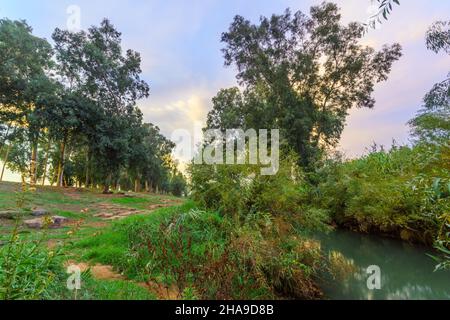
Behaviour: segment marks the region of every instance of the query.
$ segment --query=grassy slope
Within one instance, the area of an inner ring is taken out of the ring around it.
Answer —
[[[0,219],[0,243],[8,243],[14,229],[18,228],[19,236],[27,242],[41,240],[43,247],[60,252],[64,260],[85,261],[107,261],[107,259],[90,259],[90,255],[95,258],[94,252],[102,252],[103,256],[114,256],[114,252],[123,252],[126,243],[120,240],[121,233],[109,233],[112,241],[105,241],[105,237],[101,238],[95,238],[107,230],[111,230],[113,222],[96,217],[97,213],[108,211],[109,206],[125,209],[136,209],[139,216],[151,215],[155,212],[153,205],[172,205],[173,201],[183,201],[174,197],[146,194],[140,194],[133,198],[126,198],[120,195],[106,196],[94,192],[71,189],[60,189],[48,187],[38,189],[36,193],[19,193],[20,185],[13,183],[0,183],[0,211],[17,210],[18,202],[22,203],[21,216],[16,220]],[[155,295],[137,284],[129,281],[121,280],[96,280],[90,274],[85,274],[83,278],[83,289],[77,293],[76,299],[127,300],[156,299]],[[32,208],[43,208],[49,211],[51,215],[57,215],[66,217],[70,219],[70,224],[60,229],[40,230],[31,230],[22,225],[23,220],[35,218],[31,215]],[[105,246],[105,250],[92,243],[91,254],[87,254],[87,247],[76,247],[73,243],[83,243],[85,239],[103,239]],[[60,284],[52,289],[57,299],[74,299],[74,295],[64,288],[64,284]],[[64,261],[60,260],[61,268]]]

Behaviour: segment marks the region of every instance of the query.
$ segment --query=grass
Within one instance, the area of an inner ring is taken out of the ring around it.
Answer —
[[[65,288],[66,275],[63,266],[64,261],[70,260],[90,263],[101,262],[115,266],[120,265],[126,257],[127,243],[126,234],[122,232],[116,232],[125,222],[113,222],[94,216],[99,212],[108,212],[108,205],[113,204],[125,211],[129,208],[137,208],[142,215],[130,217],[126,220],[135,222],[153,213],[149,208],[154,204],[158,204],[176,200],[182,203],[182,199],[169,196],[148,194],[135,194],[133,198],[127,198],[120,195],[104,196],[96,192],[74,189],[61,189],[48,187],[38,188],[37,193],[19,193],[20,185],[12,183],[0,183],[0,211],[16,210],[19,201],[22,207],[22,213],[17,220],[10,220],[0,219],[0,250],[7,250],[11,245],[11,235],[16,229],[17,235],[14,241],[18,243],[15,248],[32,246],[38,242],[36,261],[57,251],[60,255],[57,262],[52,268],[59,270],[47,279],[41,279],[41,283],[52,284],[43,291],[45,295],[39,295],[39,299],[75,299],[74,295]],[[77,293],[76,299],[115,300],[151,300],[156,299],[156,295],[137,283],[127,280],[103,280],[95,279],[92,275],[86,274],[83,278],[82,290]],[[70,220],[70,224],[58,229],[35,230],[26,228],[23,224],[23,220],[36,218],[31,215],[31,208],[43,208],[51,214],[65,217]],[[19,266],[21,261],[26,261],[32,257],[17,257]],[[21,266],[22,270],[28,270],[27,266]],[[0,268],[3,263],[2,257],[0,257]],[[171,211],[167,208],[161,211]],[[9,265],[12,269],[15,264]]]
[[[168,288],[175,288],[179,298],[194,296],[203,299],[263,299],[279,297],[313,298],[319,294],[312,281],[315,273],[316,263],[321,258],[315,246],[303,245],[304,240],[295,235],[278,234],[279,226],[276,221],[262,231],[257,225],[262,225],[256,216],[251,222],[238,223],[216,212],[199,211],[191,201],[180,206],[160,209],[150,215],[130,217],[114,224],[97,235],[85,238],[73,244],[72,252],[76,251],[85,260],[114,266],[117,271],[136,282],[154,282]],[[281,283],[285,283],[287,288],[280,288]]]
[[[112,265],[118,268],[124,268],[127,262],[127,258],[129,246],[128,230],[131,225],[146,224],[152,224],[156,226],[163,222],[167,217],[192,207],[193,203],[188,203],[180,207],[161,208],[150,215],[143,215],[132,216],[118,222],[113,223],[111,226],[103,230],[94,236],[85,237],[74,243],[71,250],[79,254],[83,260]],[[133,278],[132,273],[127,275]]]
[[[97,280],[88,275],[82,281],[82,289],[76,293],[76,300],[109,300],[113,301],[122,300],[155,300],[157,299],[156,295],[148,291],[147,289],[129,281],[117,280]],[[73,291],[68,297],[75,299],[75,294]]]

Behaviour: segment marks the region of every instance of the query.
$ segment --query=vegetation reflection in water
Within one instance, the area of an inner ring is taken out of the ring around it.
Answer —
[[[435,262],[427,255],[435,253],[430,249],[391,239],[368,235],[363,235],[340,230],[324,235],[316,236],[321,240],[323,248],[329,255],[331,261],[340,265],[334,273],[325,275],[322,286],[327,298],[332,299],[363,299],[376,300],[389,299],[393,300],[404,299],[450,299],[450,271],[435,271]],[[367,279],[371,276],[367,272],[367,268],[372,265],[378,265],[381,270],[381,290],[369,290],[367,286]]]

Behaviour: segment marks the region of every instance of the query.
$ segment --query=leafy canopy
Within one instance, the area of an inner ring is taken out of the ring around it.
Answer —
[[[214,107],[208,118],[208,127],[221,129],[242,124],[243,128],[266,129],[281,129],[284,143],[294,149],[300,156],[302,165],[309,166],[315,162],[327,148],[336,146],[341,136],[349,110],[354,107],[361,107],[373,108],[376,102],[372,96],[375,83],[387,80],[392,65],[401,55],[401,48],[399,44],[384,47],[378,53],[372,48],[358,44],[364,33],[364,26],[357,23],[351,23],[346,26],[342,25],[339,9],[335,4],[325,3],[319,6],[311,7],[310,17],[299,11],[293,14],[287,9],[284,14],[261,18],[257,25],[241,16],[236,16],[228,31],[222,35],[222,42],[226,45],[223,50],[226,66],[235,66],[237,70],[237,78],[243,90],[236,89],[222,90],[213,101]]]

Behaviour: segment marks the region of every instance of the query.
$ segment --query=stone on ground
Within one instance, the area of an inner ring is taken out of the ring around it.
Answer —
[[[0,211],[0,219],[14,219],[20,216],[21,213],[17,211]]]
[[[62,227],[64,223],[68,222],[68,219],[64,217],[58,216],[54,216],[47,218],[43,217],[32,219],[24,221],[24,223],[28,228],[35,229],[42,229],[46,227],[51,228],[58,228]]]
[[[50,213],[46,210],[41,208],[36,208],[32,210],[32,215],[36,217],[39,217],[44,216],[49,214]]]

